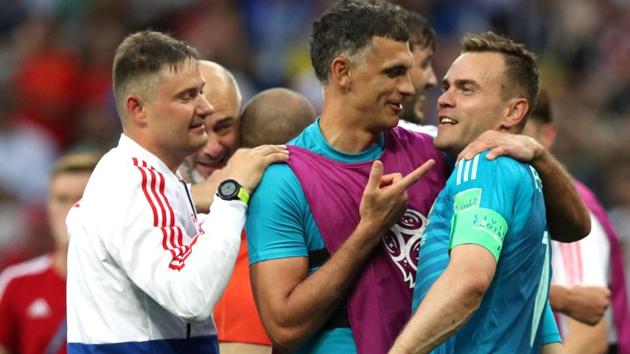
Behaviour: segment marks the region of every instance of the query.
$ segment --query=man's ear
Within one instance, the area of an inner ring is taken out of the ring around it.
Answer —
[[[142,98],[135,94],[131,94],[126,97],[125,102],[125,107],[128,118],[136,124],[145,125],[146,123],[146,110]]]
[[[334,83],[341,88],[346,90],[350,89],[351,78],[352,64],[348,58],[344,56],[337,56],[331,63],[331,83]]]
[[[512,131],[514,127],[519,126],[524,119],[529,109],[529,103],[527,99],[520,97],[518,98],[514,98],[508,101],[508,105],[506,109],[504,118],[502,119],[501,126],[502,130]]]
[[[544,147],[548,150],[552,148],[555,142],[557,134],[557,129],[554,123],[546,123],[543,127],[543,133],[542,131],[541,141]]]

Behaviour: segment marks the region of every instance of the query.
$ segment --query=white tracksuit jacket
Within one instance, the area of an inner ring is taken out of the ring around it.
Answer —
[[[67,291],[68,353],[218,353],[215,327],[211,314],[231,275],[240,243],[240,236],[245,220],[246,205],[240,201],[225,201],[217,198],[213,203],[209,214],[202,223],[197,217],[188,188],[162,161],[126,136],[121,134],[119,145],[107,153],[98,164],[89,181],[82,199],[70,212],[66,220],[70,239],[69,245]]]

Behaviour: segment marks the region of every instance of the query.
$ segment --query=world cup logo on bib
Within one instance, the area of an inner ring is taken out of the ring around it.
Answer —
[[[409,286],[409,288],[414,288],[419,254],[420,241],[426,225],[428,221],[426,217],[416,210],[411,209],[407,209],[403,215],[396,224],[392,226],[383,239],[384,244],[393,262],[401,272],[404,280]]]

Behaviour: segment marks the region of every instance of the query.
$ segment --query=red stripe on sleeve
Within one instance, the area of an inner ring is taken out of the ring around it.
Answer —
[[[154,227],[159,227],[158,212],[154,202],[149,194],[147,187],[149,185],[148,180],[147,171],[147,164],[144,160],[140,165],[140,161],[136,158],[133,158],[134,164],[138,169],[142,176],[142,188],[145,196],[152,209],[154,221],[153,224]],[[168,237],[166,228],[161,228],[162,236],[162,246],[164,250],[169,250],[172,257],[176,257],[176,253],[168,247],[167,241]],[[152,178],[151,189],[151,193],[158,202],[160,202],[155,192],[153,187],[155,184],[155,176],[149,169],[149,173],[151,173]],[[165,214],[163,206],[160,203],[160,207],[163,215]]]
[[[158,219],[157,212],[156,208],[149,195],[147,189],[147,176],[144,170],[140,166],[137,158],[133,158],[133,162],[140,172],[142,177],[142,189],[145,196],[152,210],[153,214],[154,221],[153,226],[156,227],[158,226]]]

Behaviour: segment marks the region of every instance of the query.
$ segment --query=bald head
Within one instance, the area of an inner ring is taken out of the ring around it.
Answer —
[[[236,81],[231,72],[219,64],[211,61],[204,60],[200,60],[199,63],[200,70],[206,81],[206,85],[204,88],[204,94],[211,104],[216,105],[210,100],[213,99],[222,98],[216,96],[230,96],[229,98],[233,100],[235,105],[238,107],[240,114],[240,109],[242,102],[242,97]]]
[[[273,88],[261,92],[252,98],[247,104],[241,116],[241,142],[243,147],[254,147],[265,144],[284,144],[296,136],[305,128],[314,121],[316,113],[310,102],[303,96],[291,90],[280,88]]]
[[[206,118],[205,123],[209,141],[192,157],[192,164],[197,172],[206,179],[214,170],[224,167],[229,158],[238,147],[239,116],[242,102],[241,94],[234,76],[224,67],[214,62],[201,60],[199,66],[201,73],[205,80],[204,95],[214,108],[214,112]]]

